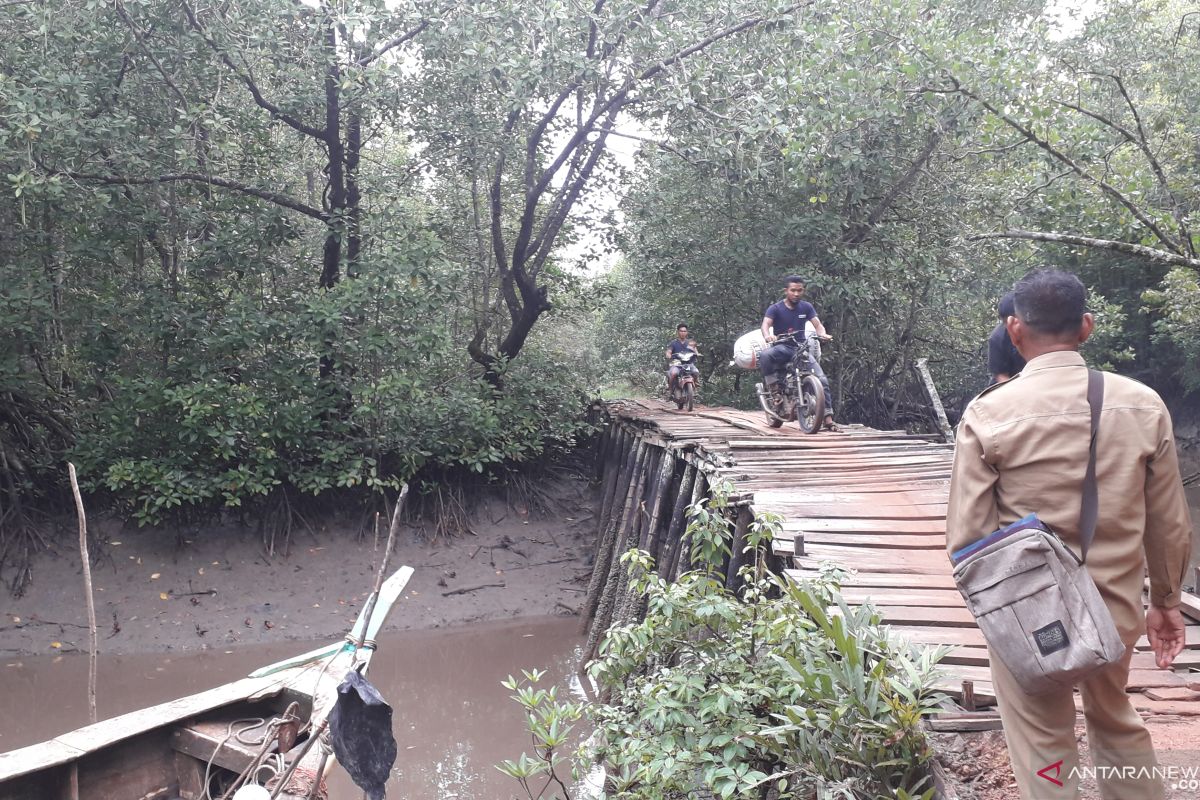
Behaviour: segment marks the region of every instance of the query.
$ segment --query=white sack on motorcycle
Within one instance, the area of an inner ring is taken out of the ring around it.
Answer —
[[[758,368],[758,355],[768,346],[760,330],[756,329],[743,335],[736,340],[733,350],[733,360],[735,365],[740,368],[749,370]]]

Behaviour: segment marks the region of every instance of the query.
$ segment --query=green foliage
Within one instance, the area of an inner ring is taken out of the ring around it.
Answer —
[[[16,203],[0,204],[0,389],[13,415],[0,414],[0,437],[14,481],[0,484],[8,502],[59,482],[64,458],[77,460],[84,484],[145,525],[237,507],[255,514],[285,493],[371,492],[413,477],[489,476],[537,459],[549,448],[570,447],[580,427],[588,375],[563,367],[554,344],[534,336],[522,359],[493,364],[491,382],[465,352],[479,307],[480,265],[457,249],[467,223],[443,224],[442,200],[411,159],[410,131],[396,125],[396,101],[413,77],[374,50],[425,18],[440,31],[439,9],[366,2],[307,8],[259,0],[211,15],[208,7],[155,2],[116,6],[78,0],[49,11],[36,3],[7,6],[0,41],[0,173]],[[344,68],[336,88],[325,82],[332,61]],[[330,51],[323,35],[335,28],[339,43]],[[349,152],[356,134],[366,149]]]
[[[607,772],[606,796],[646,800],[703,796],[746,797],[811,798],[814,792],[845,799],[932,797],[927,765],[932,755],[920,726],[921,717],[935,706],[938,696],[932,687],[942,650],[917,650],[891,639],[871,607],[850,608],[839,596],[837,573],[795,585],[770,574],[764,568],[765,553],[780,521],[759,517],[749,531],[745,586],[738,594],[726,590],[720,568],[732,534],[720,491],[713,500],[691,508],[688,532],[694,568],[672,583],[659,579],[647,554],[632,550],[623,557],[631,569],[631,589],[645,601],[646,615],[640,623],[612,627],[589,671],[608,699],[587,706],[586,713],[596,729],[591,747],[575,766],[595,758]],[[540,764],[529,759],[510,765],[509,775],[532,773]]]
[[[254,505],[278,492],[390,486],[422,469],[485,473],[573,441],[579,399],[601,382],[653,393],[662,389],[661,351],[678,321],[688,321],[701,345],[704,401],[752,405],[754,376],[728,370],[731,342],[757,325],[786,273],[801,272],[835,341],[824,356],[840,415],[886,427],[927,425],[926,401],[910,376],[911,361],[926,356],[951,414],[986,382],[983,347],[996,297],[1030,266],[1074,268],[1095,291],[1102,322],[1088,357],[1138,375],[1170,396],[1200,387],[1191,308],[1199,242],[1191,230],[1200,202],[1192,133],[1200,122],[1199,40],[1178,22],[1189,12],[1181,0],[1105,0],[1070,34],[1055,30],[1041,2],[869,0],[796,8],[785,2],[685,0],[666,10],[629,0],[589,6],[360,0],[312,5],[256,0],[219,8],[191,2],[4,4],[0,52],[0,231],[0,432],[7,508],[20,496],[46,502],[67,456],[80,459],[84,478],[147,523],[172,510]],[[1179,261],[1178,269],[1110,249],[971,237],[1017,229],[1065,232],[1150,247]],[[625,262],[608,277],[584,272],[615,245]],[[640,143],[632,164],[611,157],[616,138]],[[624,197],[620,215],[603,208],[609,194]]]
[[[1200,279],[1194,271],[1181,267],[1168,272],[1159,289],[1149,289],[1141,298],[1161,315],[1154,323],[1156,343],[1176,347],[1183,356],[1178,376],[1185,386],[1192,390],[1200,390]]]
[[[1122,304],[1112,302],[1093,291],[1089,291],[1088,308],[1093,315],[1095,322],[1094,332],[1081,350],[1090,364],[1105,370],[1115,370],[1134,361],[1136,354],[1129,340],[1127,329],[1127,315]]]
[[[140,524],[158,524],[176,514],[207,514],[223,507],[257,507],[279,487],[314,495],[341,490],[394,488],[424,469],[437,474],[458,470],[479,474],[536,459],[549,444],[569,445],[579,428],[579,390],[572,377],[536,355],[506,370],[507,390],[499,391],[482,379],[479,369],[464,366],[458,343],[440,336],[438,318],[451,292],[427,251],[413,249],[406,264],[400,254],[330,292],[299,291],[266,299],[244,296],[200,314],[176,310],[173,355],[162,373],[118,375],[107,385],[111,399],[88,406],[87,422],[74,453],[93,488],[106,490]],[[354,334],[337,338],[335,374],[329,380],[320,379],[319,362],[330,323]]]
[[[522,671],[522,678],[518,679],[510,675],[501,684],[513,693],[511,698],[521,706],[526,716],[527,728],[534,745],[533,756],[524,753],[516,760],[507,760],[496,766],[500,771],[516,780],[529,799],[557,797],[566,798],[570,790],[567,782],[577,782],[580,777],[579,766],[583,761],[578,755],[565,757],[561,755],[572,743],[574,727],[584,713],[584,705],[558,700],[557,687],[542,689],[536,686],[545,673],[537,670]],[[539,789],[533,785],[544,780]]]
[[[957,98],[918,91],[938,74],[921,54],[926,49],[981,48],[1005,21],[1028,13],[1021,3],[1004,3],[983,14],[961,3],[930,10],[912,2],[862,3],[803,15],[779,50],[764,54],[764,67],[745,92],[712,90],[695,106],[672,112],[668,146],[642,149],[642,178],[624,203],[627,224],[622,241],[629,265],[616,274],[618,302],[604,321],[599,340],[620,343],[609,359],[614,377],[639,373],[637,363],[648,365],[674,319],[687,319],[706,353],[712,352],[704,399],[754,406],[754,373],[739,376],[727,366],[735,338],[759,325],[766,306],[781,297],[783,277],[797,272],[809,280],[809,295],[835,340],[823,356],[841,414],[882,427],[928,425],[927,404],[909,369],[917,357],[928,356],[944,397],[955,407],[987,383],[982,351],[996,298],[1019,272],[982,256],[980,246],[963,241],[963,211],[975,204],[973,170],[963,159],[945,157],[970,139],[976,115]]]
[[[1167,306],[1141,302],[1145,290],[1181,291],[1162,265],[1107,249],[970,238],[973,234],[1012,229],[1065,232],[1147,246],[1195,260],[1200,243],[1188,228],[1200,203],[1187,130],[1200,100],[1200,84],[1191,68],[1200,40],[1180,32],[1178,21],[1186,9],[1177,2],[1104,3],[1089,11],[1087,25],[1064,37],[1038,3],[944,4],[937,7],[897,0],[817,9],[798,17],[786,50],[764,49],[762,70],[739,92],[714,81],[692,106],[661,110],[663,139],[639,151],[640,178],[625,200],[624,263],[613,275],[617,300],[599,328],[608,379],[657,391],[658,353],[675,319],[686,319],[714,359],[706,365],[705,400],[754,407],[754,373],[739,376],[725,367],[733,340],[756,327],[767,304],[780,296],[782,276],[795,271],[810,278],[810,297],[836,339],[824,356],[841,414],[883,427],[929,425],[924,400],[908,370],[913,359],[926,356],[951,415],[987,382],[984,341],[994,322],[994,302],[1016,278],[1032,267],[1053,266],[1077,271],[1095,291],[1101,324],[1088,357],[1148,381],[1169,397],[1192,386],[1187,332],[1157,319]],[[1027,140],[1001,113],[1039,138],[1046,148]],[[1070,159],[1082,175],[1046,147]]]

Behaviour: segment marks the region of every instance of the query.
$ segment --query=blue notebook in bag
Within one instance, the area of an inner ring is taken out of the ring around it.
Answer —
[[[1023,518],[1002,528],[995,531],[984,538],[954,552],[951,556],[952,565],[956,565],[972,554],[990,545],[1016,533],[1031,528],[1045,528],[1044,524],[1040,522],[1035,514],[1029,514]]]

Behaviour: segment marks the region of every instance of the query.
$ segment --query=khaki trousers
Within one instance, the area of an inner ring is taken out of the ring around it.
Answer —
[[[1022,800],[1075,800],[1079,795],[1081,768],[1075,733],[1076,709],[1072,692],[1064,691],[1034,696],[1025,694],[1003,663],[989,648],[993,681],[1012,765]],[[1149,733],[1125,692],[1133,646],[1129,647],[1123,660],[1103,668],[1080,683],[1091,761],[1103,800],[1161,800],[1164,792],[1161,780],[1153,773],[1157,763]]]

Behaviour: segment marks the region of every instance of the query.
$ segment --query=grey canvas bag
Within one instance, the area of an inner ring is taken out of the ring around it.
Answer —
[[[1091,442],[1079,524],[1082,558],[1076,556],[1051,529],[1032,514],[953,554],[954,580],[993,653],[998,655],[1026,693],[1034,695],[1071,687],[1087,675],[1122,658],[1126,650],[1108,610],[1084,564],[1099,513],[1095,471],[1096,438],[1103,399],[1103,375],[1089,369],[1088,398],[1091,414]]]

